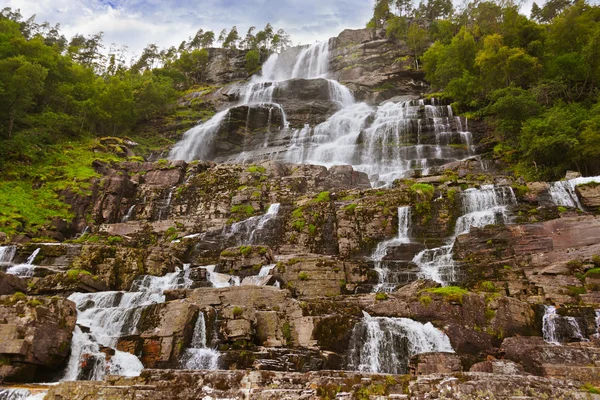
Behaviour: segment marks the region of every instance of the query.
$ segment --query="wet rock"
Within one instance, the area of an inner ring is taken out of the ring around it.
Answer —
[[[25,281],[18,277],[14,275],[3,273],[5,272],[0,272],[0,296],[7,295],[11,295],[17,292],[25,293],[27,290],[27,285]]]
[[[600,384],[600,349],[590,342],[573,343],[558,345],[546,343],[539,337],[511,337],[504,340],[501,348],[505,358],[519,363],[524,367],[525,371],[540,376],[573,379],[594,384]]]
[[[515,362],[507,360],[489,360],[474,364],[469,371],[472,372],[480,372],[497,374],[504,375],[520,375],[524,374],[524,370],[522,366]]]
[[[145,366],[151,368],[158,367],[175,366],[192,338],[194,326],[193,321],[197,318],[198,308],[182,301],[170,301],[170,302],[152,305],[144,309],[137,324],[137,334],[120,338],[117,346],[118,350],[130,352],[137,355]]]
[[[600,184],[593,182],[591,183],[577,186],[575,189],[577,195],[580,199],[583,206],[588,209],[594,210],[600,208]]]
[[[411,375],[414,376],[426,375],[440,373],[445,373],[462,372],[461,358],[456,354],[452,353],[421,353],[410,358],[409,365],[408,367]]]
[[[68,300],[58,298],[36,297],[28,297],[22,294],[15,294],[11,296],[0,296],[0,356],[3,361],[0,367],[0,379],[15,382],[49,381],[66,363],[70,348],[70,344],[76,320],[76,312],[74,303]]]

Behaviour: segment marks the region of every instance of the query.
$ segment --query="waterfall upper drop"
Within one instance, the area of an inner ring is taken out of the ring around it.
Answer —
[[[431,352],[454,352],[448,337],[430,323],[423,324],[407,318],[395,318],[373,317],[364,312],[363,320],[356,325],[352,333],[349,349],[349,358],[348,369],[367,372],[373,372],[397,374],[407,374],[407,367],[411,356],[422,353]]]
[[[261,75],[256,75],[245,85],[234,84],[223,90],[234,105],[219,112],[211,119],[186,132],[182,140],[170,152],[171,159],[241,162],[255,162],[267,159],[295,163],[317,164],[329,167],[335,165],[351,165],[357,170],[368,174],[372,182],[378,185],[389,183],[415,169],[426,175],[434,167],[473,156],[473,141],[466,119],[454,115],[451,107],[439,103],[436,99],[422,100],[393,99],[378,106],[356,101],[351,91],[345,86],[330,78],[329,66],[332,59],[330,42],[321,42],[308,46],[289,49],[280,54],[273,54],[263,65]]]
[[[213,349],[207,347],[207,338],[206,323],[204,313],[200,310],[195,326],[191,344],[182,357],[182,366],[187,369],[204,370],[216,370],[218,367],[219,352]]]

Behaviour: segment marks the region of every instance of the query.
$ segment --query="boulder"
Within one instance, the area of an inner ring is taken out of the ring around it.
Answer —
[[[589,342],[572,343],[559,345],[545,343],[541,337],[509,337],[502,342],[501,350],[505,358],[520,363],[525,371],[540,376],[573,379],[596,385],[600,384],[600,348]]]
[[[3,273],[5,272],[0,272],[0,296],[7,295],[11,295],[18,291],[23,293],[27,291],[27,285],[25,281],[18,277],[14,275]]]
[[[481,362],[472,365],[469,371],[472,372],[480,372],[496,374],[503,375],[523,375],[524,371],[523,367],[519,364],[513,361],[507,360],[489,360]]]
[[[76,313],[75,304],[69,300],[58,298],[49,298],[40,296],[30,297],[18,293],[11,296],[0,296],[0,358],[2,362],[0,366],[0,380],[19,382],[49,381],[55,378],[56,373],[62,369],[67,361],[76,320]]]
[[[593,182],[583,185],[576,186],[575,190],[577,195],[581,201],[583,206],[588,209],[595,210],[600,208],[600,183]]]
[[[454,353],[421,353],[410,358],[409,365],[408,367],[411,375],[416,376],[443,373],[461,372],[462,368],[460,356]]]

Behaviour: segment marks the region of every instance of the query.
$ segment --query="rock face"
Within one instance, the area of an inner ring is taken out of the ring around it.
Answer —
[[[355,399],[357,394],[385,399],[450,399],[473,400],[480,399],[484,396],[500,396],[498,398],[559,398],[569,400],[587,398],[576,382],[527,376],[495,375],[483,373],[467,373],[423,376],[408,384],[405,376],[368,374],[329,371],[312,373],[283,373],[260,371],[234,371],[200,372],[164,370],[145,370],[139,378],[121,378],[113,377],[104,382],[68,382],[50,388],[45,400],[60,400],[64,399],[81,400],[92,398],[118,399],[141,398],[152,400],[175,398],[183,400],[210,397],[222,398],[267,399],[272,400],[285,398],[289,400],[334,398]]]
[[[71,340],[76,318],[75,306],[71,301],[53,298],[35,297],[28,297],[20,293],[9,296],[0,296],[0,336],[2,340],[0,344],[0,357],[2,361],[0,368],[0,379],[9,382],[29,382],[35,380],[40,381],[55,378],[65,364],[69,353]]]
[[[520,363],[524,367],[525,371],[536,375],[548,377],[572,379],[597,385],[600,383],[600,348],[588,343],[575,343],[558,346],[546,343],[539,337],[512,337],[505,340],[502,345],[502,350],[506,358]]]

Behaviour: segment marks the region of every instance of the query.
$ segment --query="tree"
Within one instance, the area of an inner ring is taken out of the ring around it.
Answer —
[[[260,65],[260,55],[258,51],[256,50],[252,50],[248,51],[245,57],[246,63],[246,69],[248,72],[250,74],[256,71]]]
[[[2,113],[5,114],[3,119],[7,122],[6,130],[8,139],[10,139],[13,131],[16,118],[25,114],[34,104],[34,100],[36,96],[42,93],[48,70],[37,64],[31,63],[23,56],[9,58],[0,61],[0,101]]]
[[[232,28],[223,42],[223,48],[232,49],[237,49],[237,45],[240,39],[236,26],[233,26]]]
[[[416,68],[418,71],[419,67],[418,58],[422,55],[423,51],[427,48],[428,43],[428,37],[427,32],[415,23],[414,23],[409,26],[407,34],[407,43],[413,54],[415,59]]]

